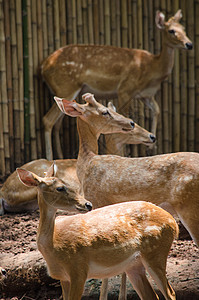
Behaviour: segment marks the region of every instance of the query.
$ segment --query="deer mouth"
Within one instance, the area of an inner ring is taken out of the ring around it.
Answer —
[[[133,128],[131,129],[122,128],[122,131],[128,132],[133,130]]]

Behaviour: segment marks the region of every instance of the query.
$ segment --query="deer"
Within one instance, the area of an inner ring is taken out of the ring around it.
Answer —
[[[1,199],[2,204],[1,205],[0,215],[10,212],[14,212],[16,213],[33,211],[38,209],[37,194],[37,190],[35,187],[29,188],[22,184],[18,177],[17,173],[15,170],[6,180],[2,186],[0,191]],[[155,143],[155,137],[154,135],[138,125],[139,124],[134,123],[134,130],[130,131],[126,133],[119,133],[115,134],[115,143],[109,143],[109,148],[107,148],[107,152],[113,154],[119,155],[123,155],[124,144],[140,144],[149,145]],[[76,167],[77,159],[60,159],[55,161],[57,168],[57,177],[63,180],[70,178],[77,190],[79,189],[79,181],[76,174]],[[38,159],[29,162],[21,166],[21,168],[26,169],[33,172],[38,175],[43,177],[46,170],[50,167],[53,162],[46,159]],[[112,102],[108,102],[108,107],[110,111],[116,111],[116,109]],[[111,135],[109,135],[109,139],[111,139]]]
[[[83,293],[86,280],[90,278],[101,278],[113,276],[121,272],[125,272],[129,278],[134,288],[141,299],[159,299],[149,282],[146,276],[146,269],[156,282],[158,287],[166,299],[176,299],[174,290],[169,283],[166,277],[166,266],[168,254],[174,239],[178,234],[178,227],[174,219],[169,213],[153,204],[142,201],[125,202],[108,206],[90,211],[85,214],[78,214],[70,216],[55,217],[57,208],[61,207],[70,210],[79,208],[80,204],[76,205],[77,199],[70,198],[68,193],[69,185],[53,176],[55,176],[54,166],[52,165],[44,178],[37,175],[27,170],[18,168],[17,172],[21,182],[29,187],[35,186],[37,188],[40,213],[39,227],[37,234],[37,245],[47,264],[49,275],[61,282],[62,292],[64,300],[80,300]],[[81,204],[81,208],[92,208],[88,203],[82,200]]]
[[[128,157],[122,157],[115,155],[98,155],[98,146],[97,141],[100,133],[107,134],[113,131],[113,127],[117,125],[118,132],[124,130],[123,125],[115,118],[113,113],[96,101],[92,94],[87,93],[82,96],[87,104],[81,104],[57,97],[54,98],[60,110],[67,115],[73,117],[77,117],[77,126],[79,137],[79,150],[76,169],[78,178],[85,198],[91,201],[95,201],[93,209],[121,202],[145,200],[159,206],[164,205],[173,210],[190,234],[198,247],[199,245],[199,227],[198,223],[199,205],[198,197],[199,193],[199,154],[192,152],[181,152],[134,158]],[[116,132],[116,126],[114,131]]]
[[[156,12],[155,22],[157,27],[162,33],[162,48],[160,53],[155,55],[145,50],[124,48],[106,45],[68,45],[58,49],[45,59],[40,67],[40,73],[43,79],[53,94],[59,97],[73,100],[82,91],[97,94],[108,97],[118,97],[118,112],[127,116],[131,99],[139,99],[145,103],[152,111],[152,119],[151,132],[155,135],[160,111],[159,106],[154,97],[162,82],[171,74],[174,63],[174,55],[175,49],[180,49],[191,50],[193,46],[192,42],[187,36],[182,25],[179,23],[182,17],[182,13],[179,9],[168,21],[165,21],[165,15],[159,11]],[[43,120],[45,136],[46,154],[47,159],[52,160],[53,158],[51,135],[53,128],[55,124],[55,135],[57,151],[59,158],[63,158],[59,136],[59,129],[64,115],[62,113],[54,103],[49,111],[44,115]],[[110,142],[113,143],[114,139]]]

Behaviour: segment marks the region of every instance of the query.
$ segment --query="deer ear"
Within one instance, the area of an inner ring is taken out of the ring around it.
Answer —
[[[182,17],[182,13],[180,8],[176,13],[173,18],[176,22],[179,22]]]
[[[21,168],[17,168],[16,170],[19,178],[21,182],[25,185],[29,187],[36,186],[38,186],[40,182],[39,178],[40,177],[31,172],[27,170]]]
[[[165,21],[165,16],[162,12],[158,11],[157,10],[155,19],[156,25],[159,29],[164,29]]]
[[[45,177],[55,177],[57,172],[57,166],[55,160],[49,168],[48,169],[46,173],[45,171]]]
[[[112,102],[108,102],[108,108],[113,111],[116,112],[116,108]]]
[[[84,109],[82,105],[77,103],[74,101],[70,101],[62,98],[54,97],[54,99],[56,102],[59,108],[63,113],[73,117],[77,117],[82,115],[84,111]]]

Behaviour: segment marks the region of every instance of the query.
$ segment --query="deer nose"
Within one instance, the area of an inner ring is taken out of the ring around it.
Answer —
[[[5,269],[2,269],[1,271],[3,276],[6,276],[7,273]]]
[[[191,50],[193,48],[193,44],[191,43],[186,43],[185,45],[188,50]]]
[[[85,205],[89,212],[90,211],[92,210],[92,204],[88,202],[85,204]]]
[[[154,135],[150,134],[150,138],[153,143],[155,143],[156,139],[156,137]]]
[[[131,120],[130,124],[133,129],[134,129],[135,125],[136,124],[132,121]]]

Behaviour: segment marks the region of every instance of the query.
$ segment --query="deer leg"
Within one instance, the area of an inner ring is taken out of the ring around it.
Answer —
[[[55,140],[55,144],[57,153],[59,159],[63,159],[63,155],[60,139],[60,130],[64,116],[64,114],[62,114],[56,123],[54,127]]]
[[[196,198],[195,199],[195,204],[194,201],[189,203],[189,206],[185,205],[180,207],[176,206],[178,207],[173,206],[176,212],[182,223],[188,231],[194,241],[199,248],[199,230],[198,217],[199,207],[197,207],[198,205]]]
[[[99,300],[106,300],[108,296],[108,278],[104,278],[102,281],[102,283],[100,291],[100,295]]]
[[[62,292],[63,300],[69,300],[70,285],[70,282],[68,281],[60,281],[62,289]]]
[[[85,278],[81,272],[80,276],[79,277],[77,272],[76,275],[71,278],[70,291],[69,296],[67,300],[81,300],[84,289],[84,287],[86,280],[86,276]]]
[[[152,278],[153,278],[157,285],[160,290],[164,296],[166,300],[175,300],[176,298],[175,293],[173,289],[169,283],[166,277],[166,257],[168,256],[162,255],[161,256],[161,252],[159,248],[158,251],[154,251],[152,260],[147,259],[143,259],[143,263],[148,272]],[[154,257],[156,257],[156,260],[154,260]]]
[[[46,153],[46,157],[48,160],[52,160],[53,159],[52,144],[52,129],[55,124],[59,119],[62,115],[62,113],[58,107],[56,103],[53,104],[53,105],[47,113],[43,118],[44,129],[45,133],[45,141]]]
[[[125,300],[127,299],[126,290],[126,273],[123,273],[121,277],[121,284],[120,289],[119,296],[118,300]]]
[[[151,286],[146,276],[146,272],[144,267],[140,260],[139,260],[135,265],[126,271],[126,273],[129,278],[130,282],[131,282],[133,287],[141,299],[145,299],[150,300],[159,299],[157,295]]]

